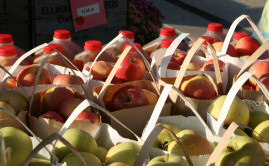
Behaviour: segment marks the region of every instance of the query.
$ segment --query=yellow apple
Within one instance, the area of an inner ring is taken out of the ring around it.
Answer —
[[[233,122],[234,122],[243,123],[241,124],[247,125],[249,121],[249,110],[246,104],[240,99],[236,96],[235,97],[229,109],[229,111],[224,122],[225,127]],[[227,96],[228,95],[222,95],[218,97],[208,106],[207,111],[215,120],[218,120],[219,115],[224,103]]]
[[[257,132],[252,132],[252,138],[253,138],[260,142],[265,142],[269,140],[269,120],[265,120],[267,121],[264,121],[257,125],[254,129],[254,131],[255,131]]]
[[[149,101],[149,105],[156,105],[157,102],[159,97],[158,96],[157,94],[147,89],[142,89],[144,92]]]
[[[146,165],[149,166],[189,166],[188,162],[181,157],[182,156],[171,155],[167,154],[167,155],[158,156],[150,160],[148,164]]]
[[[106,156],[108,151],[106,148],[98,146],[98,150],[96,155],[103,164],[105,161]]]
[[[175,124],[171,122],[165,121],[160,121],[159,123],[165,127],[170,130],[175,134],[176,134],[182,130]],[[166,134],[170,135],[169,131],[165,129],[163,129],[160,133]]]
[[[0,100],[0,107],[5,109],[12,113],[12,114],[16,115],[16,112],[14,108],[10,105],[4,102],[1,102]],[[0,110],[0,119],[2,119],[11,117],[13,116],[8,113],[2,110]]]
[[[266,112],[254,110],[255,111],[250,111],[249,114],[250,112],[250,116],[248,126],[253,129],[255,129],[257,125],[258,125],[262,122],[266,120],[269,120],[269,114],[266,113]],[[253,131],[249,129],[245,129],[246,133],[251,136],[252,132]]]
[[[99,159],[94,155],[90,153],[84,152],[79,152],[84,159],[87,164],[87,166],[103,166],[103,165]],[[73,153],[71,153],[64,157],[64,160],[63,158],[62,163],[66,163],[67,165],[74,166],[84,166],[84,165],[80,159]]]

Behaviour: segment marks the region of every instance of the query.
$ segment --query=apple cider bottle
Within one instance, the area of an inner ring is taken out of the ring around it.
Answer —
[[[153,58],[158,62],[159,62],[157,65],[158,67],[160,64],[160,61],[161,62],[164,55],[167,50],[167,49],[171,44],[174,40],[175,39],[162,39],[161,41],[160,48],[159,48],[151,53],[151,58]]]
[[[0,65],[3,66],[11,66],[15,63],[18,58],[16,48],[13,46],[3,46],[1,47],[0,48]]]
[[[209,23],[207,27],[207,32],[200,36],[208,36],[213,37],[215,41],[213,42],[223,42],[226,36],[223,32],[223,25],[219,23]]]
[[[81,52],[76,55],[75,55],[73,63],[78,69],[82,71],[85,64],[89,62],[93,62],[96,58],[97,54],[98,55],[102,49],[102,45],[100,41],[96,40],[88,40],[90,41],[86,41],[84,45],[84,51]],[[102,60],[108,62],[114,62],[114,58],[110,55],[105,52],[103,52],[98,58],[97,60]]]
[[[122,38],[118,40],[109,47],[103,52],[105,52],[113,57],[117,57],[118,56],[122,53],[124,49],[125,43],[129,43],[128,42],[123,36]],[[120,30],[118,34],[118,35],[122,34],[132,41],[133,43],[134,41],[134,33],[131,31],[124,30]],[[107,45],[103,45],[104,48]]]
[[[54,48],[61,53],[63,53],[61,45],[57,44],[48,44],[51,46],[48,46],[44,47],[44,48],[41,55],[37,57],[34,58],[33,64],[38,64],[42,63],[45,58],[54,51],[53,47]],[[49,60],[48,63],[49,63],[65,67],[69,67],[68,66],[63,60],[60,56],[60,55],[56,54],[58,55],[56,55]]]
[[[151,55],[151,53],[157,50],[160,46],[162,40],[165,39],[175,39],[176,37],[176,33],[174,28],[161,28],[160,33],[158,38],[146,44],[142,47],[145,52],[147,52],[148,55]]]
[[[0,47],[5,46],[14,46],[16,48],[17,56],[19,57],[26,53],[27,52],[23,49],[15,45],[14,44],[13,36],[10,34],[0,34]],[[34,57],[30,56],[26,58],[26,61],[30,62],[28,63],[31,64],[33,63],[33,58]]]
[[[62,53],[71,61],[73,61],[75,55],[83,51],[83,48],[79,45],[73,41],[71,40],[71,36],[70,31],[66,30],[56,30],[54,31],[53,40],[48,44],[57,44],[61,45],[62,49]],[[34,58],[35,58],[43,54],[43,50],[41,49],[35,53]]]

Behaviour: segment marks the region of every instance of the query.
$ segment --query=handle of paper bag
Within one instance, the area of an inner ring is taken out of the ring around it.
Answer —
[[[103,85],[98,97],[98,101],[104,105],[102,99],[108,87],[116,73],[119,67],[124,59],[125,58],[132,47],[131,46],[127,46],[122,53],[114,66],[109,75],[104,83],[104,85]],[[155,79],[155,77],[150,69],[149,65],[146,62],[145,64],[149,70],[148,70],[152,77],[153,81],[156,85],[156,87],[157,87],[157,83]],[[130,43],[136,50],[137,51],[138,51],[142,54],[137,48],[133,43],[134,42],[130,41],[127,37],[127,41],[128,39]],[[160,95],[160,90],[157,88],[157,90],[158,95]],[[144,61],[146,61],[144,57],[143,56],[143,55],[140,55],[143,57]]]
[[[65,139],[60,135],[57,133],[53,133],[36,146],[31,152],[28,156],[23,164],[23,166],[28,166],[30,162],[35,156],[39,151],[45,147],[46,147],[46,145],[50,144],[55,140],[59,140],[73,152],[82,162],[84,166],[87,166],[87,164],[83,157],[81,155],[76,148],[75,148]],[[57,165],[58,161],[58,158],[53,154],[53,158],[51,158],[51,163]]]
[[[180,91],[174,86],[170,84],[166,84],[156,105],[145,129],[143,133],[142,134],[142,140],[145,141],[148,137],[152,131],[157,122],[163,107],[172,88],[177,94],[185,103],[192,111],[200,121],[203,126],[204,126],[206,131],[206,135],[209,137],[213,137],[213,135],[211,131],[200,115],[195,109],[185,96],[183,95],[181,91]]]
[[[61,135],[61,137],[70,126],[78,115],[85,109],[90,106],[95,108],[103,112],[109,116],[118,123],[126,129],[136,137],[138,141],[142,142],[141,138],[138,136],[126,126],[113,116],[110,112],[98,105],[91,101],[87,99],[86,99],[78,105],[66,121],[63,125],[59,132],[59,135]],[[53,148],[53,153],[56,147],[57,141],[56,141]]]
[[[252,76],[260,87],[267,99],[269,99],[269,93],[267,89],[263,83],[253,74],[248,72],[245,72],[237,79],[229,91],[225,100],[223,106],[221,110],[218,118],[217,125],[211,125],[214,129],[215,132],[216,130],[216,134],[219,135],[221,134],[221,131],[223,127],[224,123],[225,120],[229,111],[229,109],[235,97],[239,90],[246,81]]]
[[[170,132],[169,133],[173,138],[179,146],[180,148],[183,152],[187,161],[189,164],[189,166],[193,166],[193,164],[186,150],[180,141],[177,137],[173,132],[162,125],[161,124],[157,124],[152,131],[144,143],[139,153],[137,158],[134,163],[133,166],[139,166],[143,165],[144,162],[147,157],[152,146],[154,142],[158,136],[160,132],[164,129],[166,129]]]
[[[242,67],[239,72],[237,76],[238,77],[245,71],[260,57],[269,47],[269,41],[264,42],[252,55],[251,55]]]
[[[265,39],[253,21],[250,17],[251,16],[246,15],[242,15],[238,17],[232,24],[229,29],[225,39],[224,42],[221,52],[221,55],[226,54],[228,47],[229,44],[232,38],[232,36],[235,30],[237,25],[244,19],[246,18],[254,30],[255,31],[262,42],[263,43],[265,43],[266,40]]]
[[[19,118],[9,111],[4,108],[0,107],[0,111],[3,111],[9,114],[19,122],[32,136],[39,142],[43,141],[33,133],[28,127],[28,126],[25,125]],[[44,148],[49,152],[50,156],[54,155],[49,151],[47,147]]]
[[[207,43],[209,48],[210,48],[212,55],[215,72],[216,79],[217,85],[217,92],[219,95],[223,94],[223,90],[222,79],[218,62],[218,60],[215,49],[213,47],[210,42],[202,38],[199,38],[194,44],[189,51],[183,62],[181,67],[178,73],[175,83],[174,82],[175,87],[179,88],[179,87],[181,83],[185,73],[187,69],[187,67],[191,60],[197,50],[202,44],[205,40]]]

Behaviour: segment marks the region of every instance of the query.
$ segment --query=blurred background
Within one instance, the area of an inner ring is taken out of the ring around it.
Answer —
[[[232,22],[238,17],[243,14],[249,15],[256,24],[257,24],[261,16],[266,0],[186,0],[109,0],[104,0],[107,20],[107,24],[76,32],[74,32],[71,10],[69,0],[19,0],[0,0],[0,33],[7,33],[12,34],[14,40],[14,44],[26,50],[29,50],[34,47],[52,40],[53,32],[58,29],[65,29],[70,31],[73,40],[82,46],[86,40],[100,40],[102,44],[106,44],[116,36],[119,30],[130,30],[135,32],[135,41],[143,45],[159,36],[159,31],[161,27],[171,27],[176,29],[178,33],[191,33],[195,38],[205,33],[208,23],[217,22],[223,24],[224,33],[227,32]],[[247,19],[239,24],[238,30],[250,33],[253,31]]]

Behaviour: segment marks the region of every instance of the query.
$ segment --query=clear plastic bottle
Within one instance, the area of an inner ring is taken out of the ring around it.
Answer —
[[[119,56],[123,51],[124,49],[125,43],[129,43],[128,42],[123,36],[122,38],[118,40],[114,43],[108,48],[103,52],[105,52],[113,57]],[[134,42],[134,33],[131,31],[124,30],[120,30],[118,34],[118,35],[122,34],[124,35],[133,42]],[[105,47],[105,45],[102,46]]]
[[[3,46],[1,47],[0,48],[0,65],[3,66],[11,66],[15,63],[18,58],[16,48],[13,46]]]
[[[14,44],[13,36],[10,34],[0,34],[0,47],[5,46],[14,46],[16,48],[17,56],[18,57],[22,56],[22,55],[27,52],[23,49],[15,45]],[[33,58],[34,57],[30,56],[26,58],[26,62],[27,60],[29,64],[32,64],[33,62]]]
[[[151,62],[151,58],[144,52],[143,51],[140,43],[134,43],[134,44],[138,49],[144,56],[146,60],[147,60],[150,65]],[[128,55],[131,54],[131,55],[135,55],[139,57],[143,60],[143,59],[139,53],[132,47],[129,52]],[[129,42],[127,43],[125,43],[124,49],[128,46],[130,46],[128,45],[132,46]],[[120,55],[119,55],[115,57],[115,61],[117,61]]]
[[[215,40],[215,42],[223,42],[226,36],[223,32],[223,28],[222,24],[218,23],[209,23],[207,28],[207,32],[200,36],[210,36],[214,38]]]
[[[161,42],[160,47],[158,49],[151,53],[151,58],[154,58],[157,62],[157,64],[155,65],[159,66],[165,53],[167,50],[167,49],[171,44],[174,40],[175,39],[162,39]]]
[[[249,34],[244,32],[234,32],[233,39],[230,43],[231,45],[235,46],[236,44],[239,40],[239,39],[243,38],[241,37],[249,36]]]
[[[98,54],[99,54],[102,49],[102,45],[100,41],[94,40],[88,40],[90,41],[86,41],[84,47],[84,51],[83,51],[75,56],[73,62],[76,67],[82,71],[84,66],[87,62],[93,62]],[[109,62],[114,62],[114,58],[110,55],[109,55],[105,52],[103,52],[99,57],[97,60],[101,60]]]
[[[162,40],[165,39],[175,39],[176,37],[176,33],[174,28],[161,28],[159,37],[148,43],[143,46],[142,48],[146,53],[152,57],[151,54],[153,52],[157,50],[160,46]]]
[[[205,41],[204,41],[200,47],[196,52],[195,55],[201,56],[203,57],[207,57],[206,53],[208,53],[207,48],[208,43]],[[214,39],[213,37],[207,36],[201,36],[198,38],[202,38],[206,40],[210,43],[213,44],[215,40]]]
[[[34,64],[38,64],[42,63],[45,58],[55,50],[52,48],[54,48],[61,53],[63,52],[62,49],[61,45],[57,44],[49,44],[50,46],[48,46],[44,47],[43,52],[44,53],[37,57],[35,57],[33,62]],[[48,62],[49,63],[65,67],[68,67],[68,65],[64,62],[60,56],[60,55],[56,54],[58,55],[53,56]],[[52,47],[50,47],[51,45]]]
[[[57,44],[61,45],[62,49],[62,53],[71,61],[73,61],[75,55],[83,51],[83,48],[79,45],[71,40],[71,38],[70,31],[66,30],[56,30],[54,31],[53,40],[48,44]],[[35,58],[39,56],[44,52],[41,50],[40,50],[35,53],[34,58]]]

